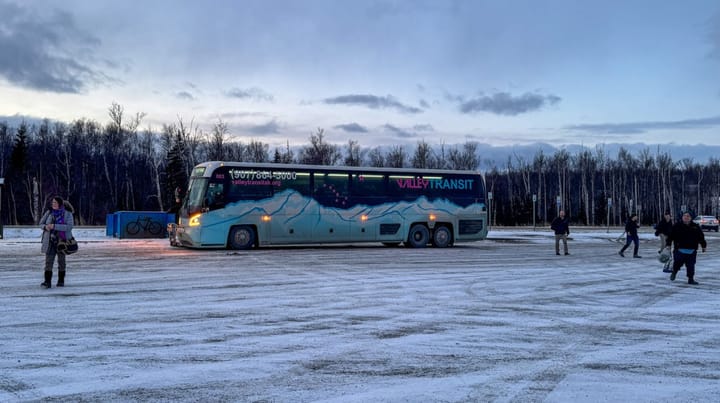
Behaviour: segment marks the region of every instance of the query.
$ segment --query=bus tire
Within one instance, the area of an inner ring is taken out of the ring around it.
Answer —
[[[432,242],[433,246],[440,248],[449,247],[452,243],[452,234],[450,230],[447,226],[439,226],[434,229],[432,237]]]
[[[422,224],[416,224],[411,227],[409,232],[408,239],[405,245],[415,248],[421,248],[426,247],[429,241],[430,236],[428,228]]]
[[[253,228],[249,226],[236,226],[231,229],[229,234],[228,243],[229,248],[238,250],[241,249],[249,249],[254,246],[256,237],[255,232]]]

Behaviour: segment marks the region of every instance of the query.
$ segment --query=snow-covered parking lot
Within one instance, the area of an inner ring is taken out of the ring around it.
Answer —
[[[120,240],[104,237],[104,229],[76,229],[81,251],[69,257],[65,288],[41,289],[43,256],[39,253],[38,230],[7,228],[0,244],[0,284],[1,328],[0,401],[103,401],[394,402],[398,401],[587,402],[609,401],[660,402],[716,402],[720,397],[720,243],[717,233],[708,234],[708,252],[699,256],[696,286],[686,285],[684,271],[671,283],[656,258],[657,244],[651,233],[642,233],[641,259],[619,258],[618,231],[573,229],[569,256],[555,256],[552,235],[546,230],[492,230],[488,240],[444,249],[387,248],[376,244],[316,247],[270,248],[241,252],[171,248],[165,240]]]

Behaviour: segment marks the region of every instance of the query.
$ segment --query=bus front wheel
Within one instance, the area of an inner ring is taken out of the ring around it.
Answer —
[[[452,242],[452,236],[451,232],[449,228],[445,226],[439,226],[433,231],[432,242],[435,247],[443,248],[449,246]]]
[[[248,249],[252,248],[255,243],[255,232],[252,227],[246,226],[238,226],[232,228],[229,235],[229,239],[228,244],[230,248],[235,249]]]
[[[416,224],[411,227],[409,232],[407,244],[408,246],[416,248],[421,248],[426,247],[429,241],[429,232],[428,228],[424,225],[420,224]]]

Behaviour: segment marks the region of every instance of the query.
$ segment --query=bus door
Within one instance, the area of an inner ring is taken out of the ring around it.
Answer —
[[[312,241],[313,228],[318,219],[318,210],[316,204],[312,201],[310,184],[311,176],[310,172],[286,171],[273,171],[273,205],[275,206],[271,212],[271,220],[269,224],[269,236],[271,244],[282,244],[305,243]]]
[[[352,238],[361,241],[376,241],[378,236],[380,226],[384,221],[383,213],[385,209],[382,205],[387,205],[388,199],[386,195],[386,179],[385,175],[376,173],[353,173],[351,183],[351,202],[354,213],[351,217],[352,221],[350,225],[350,229]]]
[[[313,229],[313,241],[318,242],[335,242],[339,239],[350,239],[350,226],[351,218],[348,216],[350,204],[349,183],[349,175],[346,173],[337,173],[315,172],[313,175],[313,194],[318,206],[318,211],[319,217]]]

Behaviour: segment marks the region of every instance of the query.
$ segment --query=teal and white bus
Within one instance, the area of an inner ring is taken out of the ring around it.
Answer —
[[[216,248],[247,249],[259,246],[378,242],[388,246],[404,245],[417,248],[429,246],[447,247],[459,242],[483,240],[487,234],[487,212],[485,183],[482,174],[472,171],[463,171],[395,168],[347,167],[265,163],[244,163],[211,161],[199,164],[192,170],[187,192],[179,212],[179,221],[176,226],[171,224],[171,244],[194,248]]]

